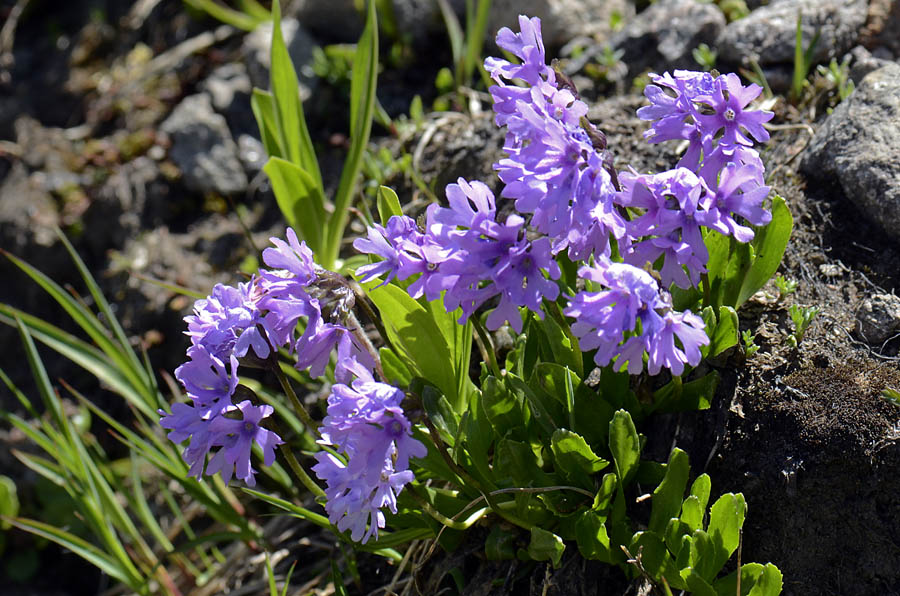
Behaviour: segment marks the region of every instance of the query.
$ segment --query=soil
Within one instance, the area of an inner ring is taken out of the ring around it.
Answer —
[[[900,247],[853,208],[836,183],[809,183],[798,171],[801,153],[827,114],[821,95],[796,108],[778,98],[772,139],[763,152],[772,189],[785,198],[796,223],[779,275],[798,282],[795,292],[782,296],[772,281],[740,310],[741,328],[754,334],[759,351],[746,358],[738,349],[714,364],[723,377],[711,410],[658,417],[646,421],[647,453],[662,462],[673,445],[689,452],[694,472],[711,474],[714,493],[743,492],[749,507],[742,545],[743,561],[775,562],[785,576],[784,594],[900,595],[900,409],[880,396],[885,388],[900,389],[900,335],[871,346],[855,332],[857,308],[871,295],[896,292],[900,283]],[[82,287],[62,248],[47,231],[50,223],[61,223],[118,309],[128,333],[145,346],[158,370],[173,371],[186,347],[181,321],[191,302],[128,274],[133,270],[204,292],[217,281],[236,281],[235,271],[255,250],[243,237],[240,212],[258,247],[284,228],[263,176],[257,176],[244,197],[201,196],[186,189],[166,157],[167,142],[158,125],[183,97],[195,93],[215,66],[242,61],[239,35],[229,37],[184,60],[149,86],[116,88],[115,76],[138,41],[157,55],[218,25],[188,12],[178,0],[162,0],[142,25],[125,28],[125,3],[95,0],[70,2],[47,22],[38,15],[50,4],[35,0],[22,16],[15,37],[15,65],[0,92],[0,243],[63,284]],[[450,554],[421,544],[411,553],[414,571],[395,578],[396,593],[431,593],[568,595],[647,594],[649,589],[612,568],[583,560],[571,546],[557,570],[545,564],[487,561],[484,556],[485,528],[477,528]],[[377,128],[372,142],[397,156],[408,154],[426,183],[437,189],[459,177],[488,179],[504,138],[492,125],[489,114],[443,113],[428,115],[423,127],[396,135]],[[670,167],[679,159],[675,146],[649,146],[640,135],[647,126],[634,115],[645,99],[613,83],[575,77],[591,103],[590,119],[605,132],[617,166],[646,171]],[[299,560],[294,586],[323,591],[331,580],[331,559],[344,566],[346,554],[328,537],[296,519],[281,518],[267,526],[280,573]],[[418,50],[400,66],[389,63],[378,98],[396,117],[418,93],[429,106],[436,96],[432,83],[439,67],[450,62],[442,39]],[[22,583],[0,573],[3,594],[91,594],[109,587],[95,570],[49,546],[37,550],[41,568],[53,564],[54,574],[38,573]],[[321,88],[305,105],[314,141],[324,150],[327,184],[335,185],[346,138],[346,122],[334,116],[342,89],[320,81]],[[6,263],[0,263],[0,276],[14,281],[0,286],[0,299],[73,331],[71,324],[32,283]],[[247,545],[232,545],[230,555],[241,561],[215,583],[221,593],[265,593],[262,559]],[[132,225],[127,208],[109,199],[107,181],[118,174],[135,180],[146,155],[155,166],[141,187],[148,205]],[[900,51],[886,24],[896,22],[899,4],[872,0],[866,34],[869,50]],[[128,410],[72,365],[43,351],[52,379],[64,378],[123,417]],[[371,556],[360,555],[358,593],[366,594],[390,584],[396,570]],[[16,478],[26,502],[35,498],[35,477],[0,448],[0,473]],[[789,345],[792,303],[820,310],[799,346]],[[404,173],[388,172],[383,183],[396,187],[403,201],[424,205],[428,197]],[[0,364],[27,393],[34,395],[28,372],[13,348],[0,355]],[[9,448],[27,448],[23,437],[2,428],[0,438]],[[150,136],[139,149],[123,150],[123,139],[142,131]],[[34,183],[74,172],[81,176],[73,186]],[[30,537],[12,532],[7,547],[31,548]],[[0,388],[0,407],[14,410],[19,406],[5,388]],[[0,342],[12,346],[19,340],[14,331],[0,329]],[[16,1],[0,0],[0,19],[8,17]],[[90,82],[113,76],[113,92]]]

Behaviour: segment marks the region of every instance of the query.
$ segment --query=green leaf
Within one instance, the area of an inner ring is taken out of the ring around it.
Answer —
[[[619,480],[620,492],[626,486],[637,471],[641,451],[640,440],[630,414],[625,410],[618,410],[609,426],[609,447],[612,454]]]
[[[674,448],[671,453],[666,468],[666,474],[663,480],[653,492],[651,513],[649,525],[649,529],[659,535],[663,535],[670,520],[679,516],[690,470],[689,459],[686,453],[678,448]]]
[[[281,137],[276,112],[274,96],[266,91],[254,87],[251,97],[251,108],[257,124],[264,147],[269,157],[278,157],[287,159],[287,152],[281,144]]]
[[[583,437],[567,429],[559,429],[553,433],[551,440],[551,448],[558,467],[568,476],[583,486],[589,487],[593,485],[590,476],[600,471],[610,464],[609,462],[597,456],[586,442]]]
[[[688,383],[683,383],[680,377],[673,377],[671,381],[653,393],[653,405],[649,408],[650,412],[662,413],[705,410],[710,407],[720,376],[717,371],[712,371],[705,376]]]
[[[522,396],[507,389],[506,384],[492,376],[488,376],[482,384],[482,391],[481,404],[487,417],[494,429],[494,434],[499,437],[510,436],[523,440],[527,439],[527,427],[530,416],[528,409],[524,406]]]
[[[717,565],[717,547],[707,532],[700,530],[696,530],[692,536],[690,555],[690,564],[696,574],[707,582],[712,582],[721,567]]]
[[[528,554],[533,560],[542,561],[550,560],[555,568],[558,568],[562,556],[565,549],[565,545],[562,539],[555,534],[534,526],[531,530],[531,538],[528,549]]]
[[[755,236],[752,243],[756,256],[749,270],[743,278],[735,307],[740,306],[765,284],[775,273],[783,257],[793,226],[793,219],[784,199],[776,194],[772,204],[772,221],[766,226],[755,229]]]
[[[703,525],[704,509],[701,505],[700,499],[696,495],[691,495],[683,502],[682,506],[680,519],[693,531],[702,530],[704,526]]]
[[[575,533],[577,546],[582,556],[587,559],[613,563],[617,562],[618,555],[611,550],[610,541],[606,527],[606,516],[590,510],[582,513],[576,523]]]
[[[298,518],[303,519],[325,529],[329,529],[336,534],[342,533],[336,527],[331,524],[327,517],[321,515],[294,504],[289,501],[249,488],[242,487],[243,491]]]
[[[321,249],[325,241],[322,235],[327,215],[324,210],[324,198],[319,187],[305,170],[293,163],[277,157],[271,157],[263,168],[270,179],[277,203],[289,226],[299,231],[315,254]]]
[[[516,551],[516,544],[518,537],[518,531],[505,529],[499,526],[494,525],[485,540],[485,554],[487,559],[492,561],[507,560],[515,559]]]
[[[777,596],[781,593],[783,585],[783,578],[779,569],[773,563],[767,563],[763,572],[749,593],[749,596]]]
[[[717,596],[715,591],[711,585],[706,580],[693,570],[689,570],[686,575],[683,570],[681,574],[685,581],[686,587],[694,596]]]
[[[331,263],[337,259],[352,200],[356,191],[357,181],[363,160],[363,155],[369,140],[375,108],[377,79],[379,60],[378,29],[375,2],[369,1],[365,27],[358,42],[352,69],[350,106],[350,148],[342,170],[338,187],[334,199],[334,210],[328,223],[328,241],[327,252],[322,264]]]
[[[248,32],[252,31],[265,19],[261,19],[258,14],[239,11],[220,4],[213,0],[184,0],[185,4],[196,10],[202,11],[221,22],[241,30]]]
[[[718,596],[746,596],[747,596],[765,570],[763,565],[756,563],[746,563],[741,565],[741,591],[740,595],[737,594],[737,570],[717,580],[712,584]]]
[[[12,479],[4,475],[0,475],[0,516],[8,518],[12,518],[19,514],[19,503],[16,485]],[[9,530],[10,524],[4,521],[0,523],[0,530]]]
[[[379,186],[377,196],[377,207],[382,226],[387,225],[389,219],[393,216],[402,216],[402,211],[397,193],[392,189],[386,186]]]
[[[487,490],[493,490],[496,486],[492,479],[492,471],[490,466],[489,457],[494,440],[494,433],[482,402],[483,397],[481,392],[476,390],[472,392],[469,402],[468,415],[466,423],[465,441],[468,452],[471,458],[474,469],[468,470],[484,484]]]
[[[717,356],[738,343],[739,335],[739,325],[737,312],[730,306],[720,306],[718,322],[716,320],[712,306],[707,306],[701,314],[706,326],[707,333],[710,339],[710,344],[701,348],[701,353],[704,358]]]
[[[408,386],[412,379],[412,375],[406,366],[401,360],[390,348],[382,347],[379,352],[382,367],[389,382],[398,387],[404,387]]]
[[[459,419],[444,395],[430,385],[424,385],[422,392],[422,401],[424,409],[430,420],[438,430],[447,446],[454,446],[454,439],[458,431]]]
[[[319,189],[320,196],[324,197],[324,192],[321,175],[310,135],[308,130],[299,95],[299,85],[295,69],[284,41],[281,26],[280,2],[276,0],[272,4],[272,13],[273,27],[271,55],[270,83],[275,105],[275,114],[280,141],[280,146],[285,150],[285,158],[303,170],[310,177],[313,186]],[[330,268],[329,261],[325,268]]]
[[[505,438],[499,441],[495,452],[494,463],[495,470],[498,478],[505,478],[512,481],[513,486],[549,486],[556,483],[550,481],[548,475],[541,470],[530,444]]]
[[[667,547],[672,554],[676,557],[676,560],[680,558],[681,550],[683,543],[683,538],[690,535],[693,530],[685,523],[678,518],[673,518],[668,521],[665,532],[665,539]]]
[[[451,403],[458,403],[458,388],[451,353],[443,334],[432,316],[415,300],[410,297],[402,288],[391,284],[373,288],[374,282],[369,284],[368,295],[378,309],[391,344],[400,351],[399,355],[413,374],[427,379],[438,387]]]
[[[701,520],[702,518],[702,513],[707,507],[711,490],[711,482],[710,477],[706,474],[702,474],[696,478],[691,487],[690,494],[696,497],[701,511]],[[694,529],[696,529],[700,527],[699,523]]]
[[[664,576],[671,588],[684,589],[685,585],[673,560],[668,551],[661,536],[653,531],[644,531],[635,534],[631,544],[630,552],[634,555],[638,552],[642,553],[640,559],[643,570],[659,583]]]
[[[737,548],[740,540],[740,531],[743,524],[746,511],[746,505],[742,494],[727,493],[719,498],[710,509],[710,516],[707,531],[714,547],[715,554],[712,565],[715,574],[707,579],[712,580]]]

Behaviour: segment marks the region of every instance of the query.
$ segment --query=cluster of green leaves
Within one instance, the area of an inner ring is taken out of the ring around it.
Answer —
[[[357,45],[353,60],[350,96],[350,146],[337,189],[331,201],[327,200],[317,158],[300,99],[297,76],[282,35],[279,1],[275,0],[272,6],[273,33],[271,54],[270,91],[253,89],[251,104],[269,160],[263,168],[270,180],[278,204],[288,225],[296,229],[313,251],[320,264],[334,270],[352,203],[357,191],[359,176],[375,113],[375,93],[378,71],[378,29],[374,2],[369,3],[364,30]]]
[[[489,87],[492,83],[482,64],[482,49],[489,22],[491,0],[466,0],[466,21],[464,30],[448,0],[437,0],[446,28],[450,42],[453,62],[453,69],[444,68],[438,73],[436,84],[439,92],[444,94],[455,93],[464,86],[470,84],[477,70],[485,86]],[[436,102],[436,108],[449,108],[445,99]]]
[[[24,355],[38,388],[40,405],[27,397],[1,368],[0,377],[19,402],[27,417],[0,409],[2,421],[22,431],[44,454],[13,451],[15,458],[66,495],[69,515],[52,522],[22,517],[15,509],[2,511],[1,522],[57,543],[78,555],[135,592],[148,595],[154,585],[160,594],[177,594],[184,583],[202,585],[217,574],[226,559],[215,544],[237,540],[260,540],[259,528],[247,518],[234,493],[217,478],[203,483],[189,476],[178,446],[165,438],[158,423],[157,409],[169,408],[147,359],[136,354],[98,285],[64,235],[58,233],[86,285],[97,312],[41,272],[5,251],[4,255],[51,296],[89,338],[89,342],[7,304],[0,304],[0,321],[19,330]],[[78,417],[67,413],[36,348],[35,340],[84,369],[129,406],[135,420],[130,424],[124,423],[61,380],[80,408]],[[104,424],[129,449],[129,458],[114,461],[90,430],[92,416]],[[187,498],[204,508],[205,515],[194,521],[186,520],[179,499]],[[287,489],[290,485],[283,469],[276,465],[269,475]],[[147,495],[163,496],[166,506],[161,510],[152,505]],[[165,515],[176,521],[164,529],[159,519]],[[74,507],[79,523],[74,524],[70,513]]]

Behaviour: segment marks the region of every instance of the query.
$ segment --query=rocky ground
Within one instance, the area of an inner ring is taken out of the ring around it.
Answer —
[[[795,217],[795,230],[780,274],[798,287],[785,296],[771,283],[740,311],[742,328],[754,333],[759,352],[716,363],[724,377],[715,406],[707,412],[658,418],[648,449],[662,460],[674,443],[689,452],[695,471],[709,471],[715,492],[743,491],[749,505],[743,548],[743,560],[772,561],[785,573],[785,594],[900,595],[900,410],[879,395],[900,382],[900,145],[900,0],[748,0],[749,15],[734,21],[725,15],[735,3],[531,0],[520,2],[493,1],[492,28],[514,24],[518,11],[543,17],[549,55],[561,55],[578,88],[592,102],[591,120],[605,131],[619,167],[662,169],[677,162],[676,147],[646,145],[635,110],[643,101],[633,82],[647,71],[697,67],[691,51],[703,42],[718,53],[719,71],[761,69],[775,95],[772,140],[763,154],[773,190],[785,198]],[[261,167],[265,159],[248,101],[253,85],[267,87],[266,31],[245,34],[187,10],[179,0],[80,0],[63,6],[43,0],[0,2],[0,198],[0,246],[34,264],[60,283],[82,287],[52,228],[61,226],[96,274],[133,340],[146,347],[156,368],[170,371],[179,364],[186,346],[181,321],[191,302],[146,280],[157,279],[205,292],[217,281],[235,281],[238,270],[254,267],[255,249],[243,231],[246,225],[257,247],[284,229]],[[404,201],[425,203],[429,196],[414,179],[435,190],[460,176],[495,182],[489,165],[499,156],[503,136],[491,125],[489,98],[475,93],[464,111],[427,114],[418,125],[373,131],[384,164],[370,172],[397,189]],[[285,32],[301,81],[308,119],[328,183],[335,186],[346,141],[346,79],[316,75],[314,48],[354,40],[362,26],[351,0],[286,2]],[[622,578],[571,555],[559,569],[484,562],[477,532],[467,548],[422,562],[414,582],[423,592],[449,585],[449,569],[462,568],[470,594],[635,594]],[[414,32],[402,44],[384,40],[379,100],[393,118],[406,113],[414,94],[432,105],[436,71],[451,60],[437,5],[427,0],[394,0],[399,30]],[[843,101],[823,74],[811,74],[812,85],[793,103],[786,100],[792,75],[797,11],[802,11],[805,43],[818,31],[815,64],[846,60],[856,90]],[[72,557],[63,557],[54,576],[36,576],[27,586],[0,579],[15,594],[93,594],[104,583]],[[64,315],[11,265],[0,261],[0,299],[68,328]],[[24,389],[30,386],[13,331],[2,327],[0,364]],[[819,307],[819,313],[797,348],[789,344],[791,304]],[[0,472],[29,482],[6,448],[23,446],[23,437],[1,429]],[[91,380],[70,365],[46,356],[51,375],[91,391]],[[372,567],[370,589],[386,584],[393,570]],[[314,538],[301,556],[322,558],[329,549]],[[15,408],[14,397],[0,388],[0,408]]]

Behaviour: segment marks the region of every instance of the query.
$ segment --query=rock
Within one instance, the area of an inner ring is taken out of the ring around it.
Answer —
[[[839,104],[814,136],[801,161],[801,171],[810,177],[828,183],[838,182],[845,196],[850,200],[871,220],[880,226],[894,240],[900,242],[900,117],[900,64],[891,63],[867,75],[848,98]]]
[[[862,340],[876,347],[880,346],[900,330],[900,298],[892,294],[875,294],[863,301],[856,313],[855,332]]]
[[[224,195],[233,195],[247,190],[248,182],[239,158],[238,149],[232,138],[225,120],[221,115],[215,113],[209,96],[203,93],[185,97],[161,126],[161,130],[169,135],[172,141],[170,156],[182,172],[186,186],[191,190],[201,193],[214,192]]]
[[[246,66],[241,63],[228,63],[217,68],[201,83],[200,88],[209,95],[215,110],[225,117],[233,137],[236,138],[243,134],[253,134],[258,135],[258,127],[252,111],[251,100],[252,85]],[[268,81],[261,87],[268,89]]]
[[[730,23],[716,41],[720,61],[745,66],[750,66],[750,58],[754,58],[763,66],[793,62],[798,12],[802,13],[803,47],[807,48],[817,31],[821,34],[813,55],[813,63],[820,63],[833,57],[838,59],[856,43],[861,28],[866,21],[867,0],[782,0],[756,9],[748,16]]]
[[[55,227],[59,225],[59,213],[54,199],[38,180],[29,175],[23,163],[17,162],[13,166],[0,187],[0,246],[24,258],[28,258],[28,253],[35,247],[48,247],[56,243]]]
[[[852,60],[849,75],[856,85],[868,74],[888,64],[890,60],[877,57],[870,52],[864,46],[855,46],[850,53]]]
[[[251,94],[252,86],[246,67],[240,63],[228,63],[217,68],[201,83],[200,88],[209,95],[214,108],[221,113],[227,112],[234,102],[236,96]]]
[[[424,142],[420,140],[414,155],[414,161],[427,183],[432,184],[438,196],[443,196],[446,185],[456,182],[459,177],[483,181],[495,191],[499,192],[499,180],[491,165],[505,156],[502,147],[505,136],[504,131],[496,127],[490,114],[484,113],[477,116],[449,113],[433,123],[423,135]]]
[[[312,68],[314,40],[296,18],[284,18],[281,24],[282,34],[297,75],[300,88],[300,96],[303,101],[312,94],[317,80]],[[252,85],[264,89],[269,89],[269,70],[271,63],[272,22],[265,22],[245,37],[241,51],[247,61],[247,69]],[[345,23],[341,20],[335,20],[330,22],[332,27],[337,23]],[[318,3],[328,5],[336,4],[332,1]]]
[[[518,31],[518,16],[523,14],[531,17],[536,16],[542,20],[542,33],[545,44],[551,47],[558,47],[579,36],[589,36],[601,40],[608,39],[611,33],[610,23],[614,13],[627,20],[635,14],[633,4],[624,0],[492,0],[488,32],[488,38],[492,42],[499,28],[508,27],[514,31]]]
[[[658,72],[680,68],[696,70],[697,64],[691,52],[702,43],[712,45],[726,26],[725,17],[715,4],[701,4],[693,0],[660,0],[639,14],[612,38],[612,48],[624,52],[622,59],[628,66],[630,74],[634,75],[648,69]]]

